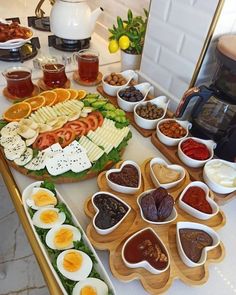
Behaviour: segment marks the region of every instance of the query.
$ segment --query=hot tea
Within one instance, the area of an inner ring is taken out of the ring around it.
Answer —
[[[31,95],[34,89],[34,86],[31,79],[31,72],[25,70],[17,69],[15,70],[9,71],[11,70],[6,71],[3,75],[4,75],[7,81],[7,89],[10,94],[19,98],[22,98],[27,97]]]
[[[96,51],[90,50],[82,50],[75,54],[77,58],[78,64],[78,71],[80,79],[80,80],[88,83],[95,82],[98,76],[99,72],[99,55]]]
[[[61,64],[45,64],[42,66],[44,75],[43,79],[45,84],[49,87],[52,88],[63,87],[65,84],[67,80],[67,77],[65,73],[65,65]]]

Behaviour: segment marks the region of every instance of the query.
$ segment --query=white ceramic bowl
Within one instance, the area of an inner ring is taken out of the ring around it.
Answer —
[[[207,252],[213,249],[219,245],[220,241],[219,235],[211,228],[205,225],[199,223],[187,222],[177,222],[177,226],[176,231],[177,229],[176,238],[177,248],[180,256],[184,264],[191,268],[196,267],[203,265],[206,261],[207,257]],[[179,230],[181,229],[195,229],[202,230],[209,234],[212,238],[213,242],[212,246],[205,247],[202,251],[202,254],[200,260],[196,263],[192,261],[192,260],[188,258],[183,249],[180,237]]]
[[[119,226],[129,213],[131,209],[129,205],[119,198],[113,194],[105,191],[100,191],[96,193],[92,196],[92,203],[95,209],[96,213],[94,217],[93,218],[93,225],[98,234],[102,235],[106,235],[112,232],[113,231]],[[105,229],[98,228],[95,222],[95,220],[100,211],[97,207],[94,202],[94,198],[98,195],[101,195],[99,194],[104,194],[109,195],[122,203],[126,206],[127,206],[128,209],[126,213],[120,221],[113,226],[109,228]]]
[[[213,191],[220,194],[228,194],[234,192],[232,191],[236,191],[236,186],[232,187],[223,186],[212,179],[207,172],[208,169],[210,165],[217,163],[222,163],[234,168],[235,172],[234,178],[235,177],[236,179],[236,163],[230,162],[224,160],[216,159],[212,159],[205,164],[203,171],[203,176],[204,180],[210,188]],[[223,175],[223,170],[222,173]]]
[[[165,189],[169,189],[174,187],[181,183],[185,177],[186,173],[184,168],[179,165],[168,165],[165,161],[164,159],[160,158],[156,157],[158,158],[153,158],[150,162],[150,175],[153,182],[156,187],[164,187]],[[160,164],[164,165],[168,168],[176,171],[180,173],[180,179],[176,181],[170,183],[166,183],[164,184],[159,182],[155,175],[155,174],[152,167],[155,164]]]
[[[141,205],[141,201],[142,197],[143,197],[148,194],[155,190],[156,189],[151,189],[149,190],[148,190],[139,195],[137,199],[137,203],[139,207],[141,216],[144,221],[152,224],[159,225],[167,224],[172,222],[177,218],[177,214],[178,215],[176,210],[174,206],[173,209],[169,217],[163,221],[153,221],[146,219],[143,213],[143,211]]]
[[[208,186],[204,183],[199,181],[195,181],[193,182],[192,182],[188,185],[185,188],[182,192],[179,198],[178,203],[179,207],[189,214],[196,218],[203,220],[207,220],[215,216],[219,211],[219,207],[213,199],[209,197],[210,192]],[[196,186],[201,188],[204,190],[206,198],[207,203],[208,202],[212,209],[212,213],[210,214],[205,213],[198,210],[184,202],[183,199],[184,195],[189,188]]]
[[[166,247],[160,238],[156,233],[151,227],[147,227],[147,228],[142,229],[134,234],[128,238],[122,248],[122,258],[125,264],[128,268],[140,268],[138,267],[145,268],[145,269],[153,274],[159,274],[164,272],[169,268],[170,264],[170,259],[169,254]],[[161,270],[154,268],[148,261],[144,260],[137,263],[131,263],[126,260],[124,254],[124,250],[128,242],[136,236],[140,234],[142,232],[147,230],[151,230],[153,232],[164,249],[166,253],[168,258],[168,262],[166,268],[165,268]]]
[[[169,101],[166,96],[160,96],[151,100],[142,102],[137,104],[134,108],[134,119],[137,125],[145,129],[155,129],[158,121],[159,121],[165,117],[169,102]],[[161,118],[150,120],[151,119],[146,119],[142,117],[137,114],[137,108],[140,106],[144,106],[148,104],[146,103],[150,103],[157,106],[158,108],[162,108],[164,111],[164,112]]]
[[[127,194],[134,194],[139,191],[139,190],[141,186],[141,171],[139,165],[133,161],[131,161],[127,160],[123,162],[120,168],[115,169],[111,169],[106,172],[106,179],[109,186],[112,190],[122,193]],[[129,187],[120,185],[113,182],[109,179],[109,175],[114,172],[120,172],[125,165],[132,165],[137,169],[139,177],[139,182],[138,187]]]
[[[14,39],[9,40],[4,42],[0,42],[0,49],[13,49],[18,48],[25,44],[26,43],[31,39],[32,39],[34,35],[34,31],[30,28],[25,26],[21,26],[28,29],[31,33],[29,38],[25,39],[20,38]],[[5,22],[8,23],[12,23],[10,22]]]
[[[105,74],[102,79],[102,84],[104,92],[111,96],[116,96],[118,91],[123,88],[127,86],[130,82],[132,79],[137,82],[138,80],[138,76],[136,72],[132,70],[128,70],[118,73],[121,74],[127,81],[127,83],[123,85],[119,86],[113,85],[108,84],[105,80],[110,74]]]
[[[164,144],[168,146],[174,146],[178,145],[179,142],[183,139],[187,137],[189,133],[189,129],[191,129],[192,125],[189,121],[184,121],[173,119],[162,119],[164,120],[160,120],[157,124],[156,133],[159,140]],[[186,135],[180,138],[172,138],[163,134],[160,130],[160,125],[167,121],[171,121],[179,123],[185,130],[186,128]]]
[[[205,164],[207,162],[213,158],[214,154],[214,149],[216,148],[216,144],[214,141],[210,140],[204,140],[199,138],[193,137],[189,137],[181,140],[178,145],[178,155],[181,161],[186,165],[190,167],[195,168],[203,167]],[[192,139],[200,143],[205,144],[208,149],[210,153],[210,157],[208,159],[204,160],[196,160],[191,158],[185,154],[184,153],[181,148],[181,144],[188,139]]]
[[[117,102],[120,108],[124,110],[125,111],[129,112],[133,112],[134,111],[134,107],[139,103],[145,100],[147,96],[149,93],[153,94],[154,90],[153,86],[151,86],[151,84],[147,82],[146,82],[133,86],[137,89],[140,90],[144,97],[143,99],[137,102],[132,102],[126,101],[119,96],[119,92],[122,90],[126,89],[130,86],[127,86],[121,89],[117,92]]]

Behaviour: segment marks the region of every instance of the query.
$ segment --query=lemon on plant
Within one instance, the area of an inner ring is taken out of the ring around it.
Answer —
[[[119,47],[119,45],[117,41],[118,40],[111,40],[109,43],[109,44],[108,48],[110,53],[114,53],[118,51]]]
[[[128,37],[125,35],[124,35],[120,37],[119,40],[119,45],[122,50],[126,50],[130,45],[130,41],[129,37]]]

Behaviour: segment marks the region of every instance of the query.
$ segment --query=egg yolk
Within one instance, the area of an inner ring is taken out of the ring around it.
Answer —
[[[61,230],[57,231],[54,237],[54,245],[59,248],[65,248],[71,245],[71,244],[73,240],[73,232],[71,230],[67,229],[59,229]]]
[[[36,206],[41,207],[49,205],[55,205],[57,204],[57,200],[56,197],[50,195],[46,192],[42,190],[40,190],[36,192],[36,193],[32,195],[32,198]]]
[[[97,293],[95,289],[91,286],[84,286],[81,290],[79,295],[97,295]]]
[[[48,210],[43,212],[42,212],[40,216],[40,220],[44,223],[47,224],[54,223],[58,218],[58,213],[56,211],[52,210]]]
[[[64,256],[63,265],[63,266],[67,271],[72,272],[78,271],[81,267],[83,259],[81,254],[76,252],[69,252]]]

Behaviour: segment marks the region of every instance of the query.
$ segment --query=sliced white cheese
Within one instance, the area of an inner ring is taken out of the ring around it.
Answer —
[[[17,133],[19,127],[19,123],[17,122],[11,122],[7,124],[7,125],[2,128],[0,132],[2,136],[7,137],[11,137],[18,134]]]
[[[42,151],[40,152],[39,152],[37,156],[30,161],[30,162],[25,165],[25,169],[26,168],[30,170],[37,171],[35,170],[40,170],[44,168],[45,168],[47,157],[46,153]]]
[[[70,170],[69,160],[68,157],[63,154],[58,154],[58,155],[52,158],[47,160],[46,167],[49,173],[49,174],[54,176],[59,175],[66,172]]]
[[[12,160],[14,160],[18,158],[23,154],[26,149],[26,145],[24,141],[22,140],[18,142],[15,146],[7,148],[4,148],[4,152],[7,159]]]
[[[33,156],[33,150],[31,148],[27,148],[23,154],[17,159],[14,160],[15,163],[20,166],[24,166],[32,160]]]
[[[79,141],[74,140],[74,141],[64,148],[63,150],[65,154],[72,154],[76,153],[74,154],[86,153],[86,149],[81,145],[77,142]]]
[[[3,137],[3,135],[0,139],[0,143],[3,147],[8,148],[10,148],[14,146],[22,140],[20,136],[18,135],[14,135],[16,136],[8,137]]]
[[[69,158],[69,162],[70,168],[73,172],[79,173],[80,172],[88,169],[92,166],[90,161],[86,153],[82,153],[78,154],[71,154]]]

